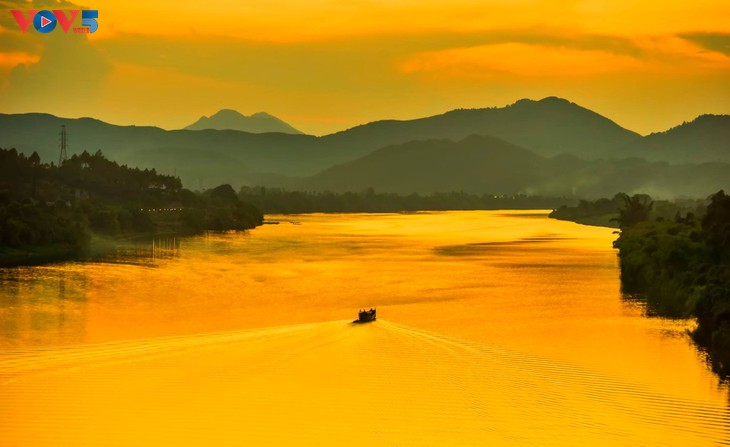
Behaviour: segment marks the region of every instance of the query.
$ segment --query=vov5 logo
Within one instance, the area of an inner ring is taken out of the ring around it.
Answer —
[[[40,11],[30,10],[25,12],[18,10],[11,10],[12,14],[19,26],[22,32],[26,32],[31,23],[38,32],[45,33],[51,33],[59,23],[65,34],[69,31],[81,12],[81,27],[73,27],[74,33],[94,33],[98,28],[98,10],[55,10],[51,11],[45,10]]]

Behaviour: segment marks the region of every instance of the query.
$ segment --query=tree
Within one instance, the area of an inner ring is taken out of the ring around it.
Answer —
[[[702,234],[710,249],[711,249],[716,261],[720,262],[724,261],[726,262],[730,261],[730,197],[721,190],[717,193],[711,196],[711,203],[708,205],[706,214],[702,220]]]
[[[35,167],[39,166],[41,162],[41,160],[38,154],[34,151],[29,158],[30,163]]]
[[[32,196],[36,198],[37,192],[37,182],[38,172],[41,160],[38,154],[34,151],[28,160],[31,164],[32,176]]]
[[[654,203],[650,196],[643,194],[636,194],[632,196],[623,193],[623,207],[619,209],[619,215],[616,219],[621,229],[627,228],[635,225],[640,222],[648,220],[650,214],[653,207]]]
[[[215,200],[215,199],[220,200],[226,202],[238,202],[238,197],[230,184],[223,184],[213,189],[210,193],[210,197]]]

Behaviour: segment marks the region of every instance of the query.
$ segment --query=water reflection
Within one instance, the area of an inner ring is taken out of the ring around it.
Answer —
[[[118,242],[113,250],[106,252],[92,260],[108,263],[119,263],[144,266],[155,266],[158,261],[170,260],[179,257],[182,245],[182,239],[179,237],[158,237],[147,240],[135,240]]]
[[[18,347],[30,345],[37,345],[77,343],[84,340],[85,322],[88,302],[86,296],[86,275],[72,267],[64,269],[41,267],[2,270],[0,277],[1,290],[0,295],[0,347]]]

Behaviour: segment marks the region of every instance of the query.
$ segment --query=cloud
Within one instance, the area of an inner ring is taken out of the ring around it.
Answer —
[[[6,29],[3,33],[3,43],[0,47],[0,69],[5,68],[5,78],[0,89],[0,101],[10,110],[47,110],[60,104],[68,105],[77,109],[93,103],[97,92],[111,69],[111,62],[84,34],[64,33],[58,29],[48,34],[37,33],[33,30],[22,33],[12,17],[6,10],[6,14],[1,14],[0,24]],[[65,0],[51,0],[15,1],[0,0],[0,9],[42,10],[47,9],[85,9]]]
[[[46,41],[46,35],[35,32],[32,25],[24,34],[20,29],[10,10],[22,10],[24,13],[29,10],[74,9],[84,9],[66,0],[35,0],[31,1],[17,0],[0,0],[0,58],[3,53],[21,52],[39,55],[43,50],[44,45]]]
[[[125,90],[120,104],[127,104],[137,89],[160,104],[170,104],[175,95],[163,94],[173,82],[160,83],[157,79],[178,79],[189,87],[184,96],[189,104],[179,104],[176,110],[185,108],[212,111],[213,104],[224,103],[213,98],[239,97],[239,106],[248,112],[278,109],[279,114],[297,116],[337,116],[346,112],[352,121],[352,106],[363,114],[366,108],[391,115],[399,107],[422,100],[424,104],[452,104],[445,94],[438,100],[423,93],[424,85],[436,92],[510,84],[512,88],[523,79],[531,88],[543,80],[550,83],[550,88],[538,94],[553,94],[565,85],[575,86],[575,81],[600,83],[630,73],[649,78],[679,70],[702,72],[723,64],[720,59],[698,54],[696,45],[673,35],[629,37],[542,26],[532,28],[498,29],[463,32],[440,31],[341,37],[314,41],[275,42],[207,35],[187,36],[155,36],[118,33],[95,41],[99,48],[114,59],[116,67],[125,66],[125,72],[135,72],[131,66],[155,74],[151,76],[114,75],[114,91]],[[329,103],[329,110],[311,111],[313,101],[320,107]],[[535,93],[520,87],[519,97]],[[143,87],[139,79],[151,79]]]
[[[101,52],[83,35],[69,35],[58,33],[51,33],[47,36],[40,56],[27,53],[3,53],[3,59],[7,60],[15,57],[19,63],[11,70],[0,92],[0,100],[8,109],[23,110],[48,110],[50,106],[61,104],[74,104],[79,106],[93,103],[98,90],[111,70],[111,64],[105,55]]]
[[[19,52],[0,52],[0,68],[12,68],[20,65],[27,64],[34,64],[38,62],[40,58],[39,56],[29,53],[23,52],[17,51]]]
[[[514,77],[569,78],[616,73],[634,73],[675,75],[693,73],[697,74],[724,71],[730,68],[730,59],[724,55],[713,51],[705,51],[693,42],[672,35],[640,36],[630,39],[602,35],[537,34],[504,33],[490,43],[429,51],[418,52],[405,59],[399,66],[403,74],[421,74],[448,79],[492,79],[505,76]],[[704,36],[700,38],[708,45],[723,46],[723,36]]]
[[[99,40],[98,45],[118,63],[156,69],[168,72],[246,85],[272,86],[284,91],[331,91],[350,86],[377,82],[390,68],[396,59],[404,54],[403,49],[382,46],[377,42],[350,40],[331,42],[308,42],[288,43],[256,42],[215,36],[171,37],[117,34],[114,38]]]
[[[408,33],[371,36],[353,36],[328,40],[295,42],[267,42],[211,36],[157,36],[122,34],[98,42],[103,49],[121,63],[150,67],[214,79],[309,89],[321,86],[328,89],[377,82],[387,77],[392,82],[398,83],[399,65],[414,55],[427,52],[448,51],[494,44],[522,43],[532,45],[572,48],[577,55],[595,51],[641,58],[643,50],[631,40],[617,36],[594,34],[576,36],[565,30],[534,28],[532,29],[492,30],[468,32],[450,32]]]
[[[569,77],[593,75],[618,71],[639,67],[642,63],[634,57],[598,50],[587,50],[562,47],[521,43],[501,43],[495,44],[420,53],[409,58],[400,66],[402,72],[407,74],[416,73],[440,72],[447,77],[456,78],[492,78],[498,76],[536,77]]]
[[[680,37],[699,45],[705,49],[724,54],[725,56],[730,56],[730,33],[708,32],[694,32],[692,33],[687,33],[679,34]]]
[[[39,55],[42,51],[44,44],[44,40],[39,38],[39,36],[28,36],[17,31],[18,32],[7,30],[0,30],[0,57],[5,53],[21,52]]]

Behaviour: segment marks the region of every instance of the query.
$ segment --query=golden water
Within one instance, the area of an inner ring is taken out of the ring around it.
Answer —
[[[713,445],[730,443],[728,395],[685,335],[690,323],[644,317],[641,305],[621,299],[612,230],[550,220],[541,212],[448,212],[401,215],[316,215],[271,217],[282,221],[250,232],[159,241],[144,247],[128,247],[104,261],[3,270],[0,274],[0,446],[244,445]],[[349,324],[360,308],[378,307],[378,322],[364,325]]]

